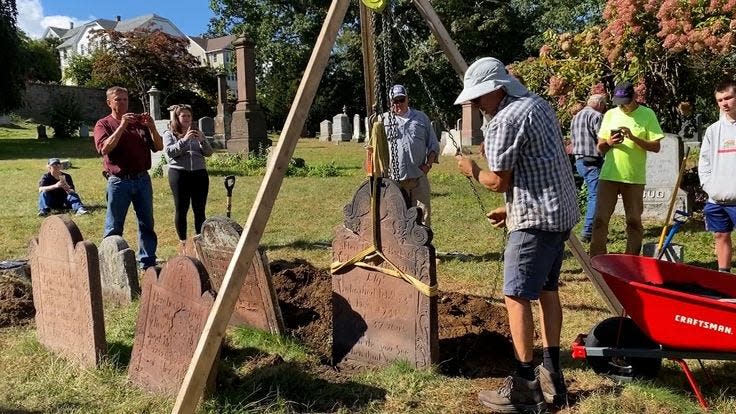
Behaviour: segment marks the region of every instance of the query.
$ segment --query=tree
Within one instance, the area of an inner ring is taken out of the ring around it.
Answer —
[[[144,108],[147,108],[147,91],[153,86],[162,91],[170,92],[177,88],[188,85],[191,72],[200,66],[196,58],[187,51],[189,43],[187,39],[173,36],[161,31],[140,28],[132,31],[123,33],[112,30],[98,30],[92,40],[97,42],[99,53],[94,55],[92,82],[108,86],[116,84],[127,87],[131,95],[139,98]]]
[[[21,37],[22,43],[22,59],[26,80],[48,83],[58,83],[61,79],[61,73],[59,55],[56,48],[61,42],[57,39],[29,39],[24,33]]]
[[[93,73],[95,57],[95,53],[99,52],[95,52],[90,55],[73,54],[69,60],[66,68],[64,72],[64,78],[79,86],[92,86],[91,84],[93,77]]]
[[[24,87],[20,63],[20,41],[16,27],[17,11],[15,0],[0,0],[0,48],[3,52],[3,63],[0,67],[0,114],[5,113],[20,106],[22,97],[21,93]]]

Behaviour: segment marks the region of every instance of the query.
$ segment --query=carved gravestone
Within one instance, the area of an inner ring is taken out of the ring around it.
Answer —
[[[175,256],[164,265],[159,276],[153,266],[146,271],[143,281],[141,303],[135,330],[135,335],[128,375],[131,381],[145,390],[156,393],[175,395],[183,380],[214,301],[214,293],[210,291],[206,271],[198,260],[185,256]]]
[[[198,122],[199,130],[203,133],[205,137],[213,137],[215,133],[215,126],[214,119],[210,117],[201,117]]]
[[[332,122],[328,120],[325,120],[320,123],[320,133],[319,140],[322,141],[330,141],[332,133]]]
[[[138,279],[138,273],[135,254],[124,239],[120,236],[116,235],[111,235],[102,240],[99,250],[99,254],[100,272],[103,298],[106,303],[115,306],[125,305],[131,303],[133,299],[140,296],[140,287]]]
[[[39,342],[54,352],[85,367],[95,367],[100,361],[106,350],[104,322],[97,249],[92,242],[84,240],[77,226],[65,215],[53,215],[43,220],[38,237],[30,242],[30,248],[33,300],[36,311],[35,320]]]
[[[683,147],[682,143],[677,135],[668,133],[660,142],[660,149],[659,153],[647,152],[646,183],[643,195],[643,201],[644,205],[642,217],[656,219],[665,219],[667,214],[671,197],[676,185],[683,153]],[[678,188],[674,208],[678,210],[690,211],[687,194],[684,190]],[[616,209],[617,214],[624,215],[623,203],[619,200]]]
[[[283,334],[285,330],[282,316],[272,281],[268,262],[265,252],[259,248],[256,252],[245,279],[234,308],[230,323],[234,325],[252,327],[276,334]],[[225,217],[213,217],[206,220],[203,225],[201,234],[194,237],[194,245],[197,258],[201,261],[207,270],[212,287],[215,291],[219,291],[242,232],[242,227],[232,220]]]
[[[341,142],[350,141],[352,134],[352,127],[348,116],[344,111],[343,113],[333,116],[332,127],[331,141],[336,143]]]
[[[333,298],[333,363],[338,364],[361,365],[385,365],[397,360],[405,360],[417,368],[427,367],[438,359],[438,328],[436,296],[427,296],[405,280],[374,270],[348,266],[343,270],[336,270],[332,275]],[[401,271],[416,278],[425,285],[436,287],[435,251],[431,243],[431,230],[419,223],[419,211],[415,208],[408,208],[399,187],[392,180],[381,180],[379,193],[380,205],[380,246],[384,256]],[[371,181],[363,184],[356,192],[351,203],[344,207],[344,223],[336,228],[333,244],[333,259],[343,264],[373,243],[371,212]],[[371,264],[390,269],[391,265],[373,257]]]
[[[355,142],[363,142],[363,136],[361,130],[361,118],[359,114],[355,114],[353,118],[353,133],[352,140]]]

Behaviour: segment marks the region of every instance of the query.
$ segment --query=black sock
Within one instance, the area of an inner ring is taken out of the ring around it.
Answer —
[[[517,361],[517,368],[516,372],[517,376],[525,379],[531,381],[535,380],[535,375],[533,362],[525,362]]]
[[[719,272],[731,273],[731,268],[718,268]]]
[[[558,373],[560,369],[559,365],[559,361],[560,347],[544,347],[543,350],[543,365],[546,369],[552,373]]]

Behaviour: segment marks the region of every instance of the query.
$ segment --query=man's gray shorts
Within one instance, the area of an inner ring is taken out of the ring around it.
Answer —
[[[509,235],[504,254],[504,295],[523,298],[529,300],[535,300],[539,298],[541,291],[557,291],[564,250],[564,244],[569,236],[569,231],[559,232],[551,232],[534,229],[521,229],[523,230],[512,231]]]

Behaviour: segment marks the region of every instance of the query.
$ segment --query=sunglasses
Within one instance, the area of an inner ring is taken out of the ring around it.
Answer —
[[[191,105],[187,104],[178,104],[173,106],[180,108],[187,109],[191,109]]]
[[[404,103],[406,101],[406,97],[399,97],[392,99],[392,103]]]

